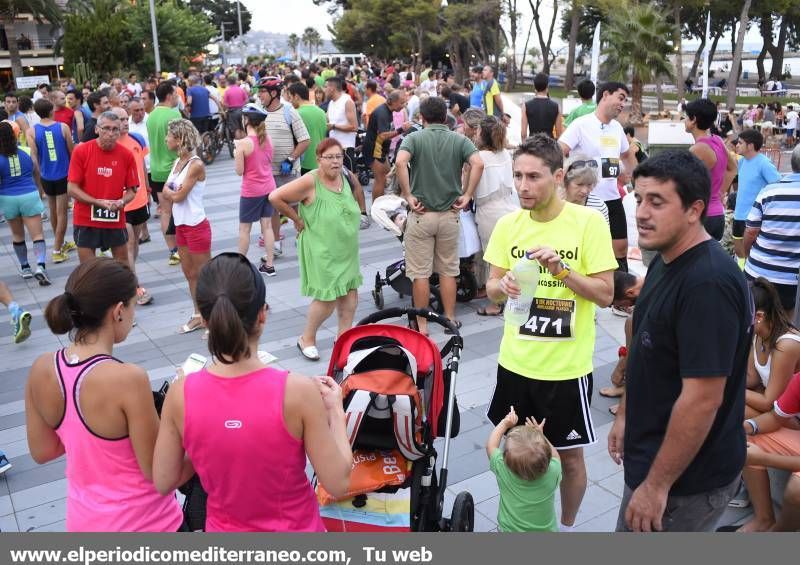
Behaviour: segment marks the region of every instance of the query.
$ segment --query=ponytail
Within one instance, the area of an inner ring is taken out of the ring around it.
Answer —
[[[232,364],[249,357],[249,337],[237,310],[228,296],[224,293],[219,295],[211,309],[210,317],[205,321],[209,331],[208,342],[209,351],[220,362],[224,364]]]
[[[259,149],[262,149],[267,139],[266,120],[264,120],[255,126],[256,133],[258,140]]]
[[[792,329],[796,329],[789,318],[781,303],[780,297],[775,287],[763,277],[759,277],[752,282],[752,287],[751,291],[756,309],[764,312],[765,320],[770,324],[770,335],[768,341],[770,349],[774,350],[777,345],[778,338]]]
[[[71,300],[66,292],[53,298],[47,305],[44,314],[48,326],[55,335],[62,335],[68,333],[74,328],[73,311],[70,304]]]

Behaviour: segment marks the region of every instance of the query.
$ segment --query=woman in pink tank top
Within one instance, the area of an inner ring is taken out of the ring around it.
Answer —
[[[170,492],[180,484],[183,462],[190,459],[207,494],[206,531],[228,532],[241,531],[325,531],[315,495],[304,470],[307,455],[324,487],[336,497],[346,493],[353,456],[346,435],[340,388],[330,377],[311,378],[266,367],[258,358],[257,349],[267,318],[265,282],[254,266],[242,254],[221,253],[203,268],[196,288],[201,314],[209,330],[208,348],[216,360],[207,368],[176,380],[166,398],[154,458],[154,482],[161,493]]]
[[[272,171],[273,148],[266,130],[267,113],[254,104],[247,104],[242,110],[242,118],[247,136],[237,141],[234,153],[236,175],[242,176],[239,216],[239,238],[238,249],[240,253],[246,256],[250,243],[252,224],[258,222],[260,224],[266,255],[266,260],[259,270],[267,276],[275,276],[276,272],[273,265],[274,255],[274,236],[270,220],[274,211],[267,197],[276,187]]]
[[[32,366],[26,388],[26,426],[31,457],[38,463],[45,463],[65,454],[67,483],[66,525],[67,531],[134,532],[178,532],[183,522],[182,512],[173,491],[159,495],[152,481],[153,452],[159,423],[147,373],[135,365],[123,363],[111,356],[114,345],[125,340],[133,324],[137,279],[127,266],[111,259],[99,258],[82,264],[69,276],[64,293],[51,300],[44,312],[48,325],[55,334],[70,334],[71,344],[58,352],[42,354]]]
[[[695,143],[689,150],[701,160],[709,171],[711,182],[711,191],[704,221],[705,227],[709,234],[717,240],[721,240],[724,234],[725,221],[724,217],[725,207],[723,202],[730,186],[738,171],[737,163],[727,150],[722,139],[715,135],[711,134],[710,129],[714,125],[717,115],[716,105],[708,99],[697,99],[687,104],[685,110],[687,117],[685,121],[685,130],[693,135]]]

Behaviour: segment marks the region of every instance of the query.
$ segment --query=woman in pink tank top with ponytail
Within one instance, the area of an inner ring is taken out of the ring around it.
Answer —
[[[70,345],[54,353],[44,353],[33,363],[26,387],[26,423],[29,449],[33,459],[41,465],[66,453],[67,500],[66,507],[66,530],[72,532],[173,532],[182,530],[183,515],[173,491],[158,493],[152,481],[153,454],[159,423],[147,373],[138,366],[122,362],[113,357],[113,346],[125,340],[133,325],[137,284],[136,277],[127,266],[113,259],[98,258],[79,265],[68,278],[64,293],[52,299],[44,312],[48,325],[55,334],[70,334]],[[181,469],[185,480],[191,476],[191,465]]]
[[[245,256],[237,253],[222,253],[209,262],[200,273],[196,292],[201,315],[209,331],[208,347],[215,360],[206,368],[178,379],[171,387],[165,401],[154,459],[154,482],[161,493],[172,492],[181,482],[183,465],[190,460],[207,494],[206,532],[257,531],[302,532],[325,531],[315,495],[305,472],[307,455],[324,487],[336,497],[347,491],[353,456],[346,435],[340,388],[329,376],[312,378],[267,367],[258,359],[257,350],[267,320],[266,287],[261,275]]]

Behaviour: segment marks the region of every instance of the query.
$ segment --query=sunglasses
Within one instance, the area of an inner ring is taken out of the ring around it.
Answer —
[[[598,168],[598,163],[594,160],[578,160],[573,162],[568,166],[567,172],[569,172],[576,169],[588,167],[593,168]]]

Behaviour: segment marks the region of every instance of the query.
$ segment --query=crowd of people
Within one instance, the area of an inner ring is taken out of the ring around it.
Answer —
[[[470,80],[459,84],[449,72],[388,63],[357,67],[266,65],[230,72],[191,72],[140,84],[135,75],[100,86],[67,84],[39,89],[29,117],[28,101],[8,92],[0,128],[0,208],[11,230],[21,275],[50,285],[42,217],[46,197],[54,236],[51,262],[62,264],[76,247],[79,264],[44,314],[52,332],[69,335],[69,345],[34,362],[26,389],[26,419],[31,456],[40,464],[67,454],[67,530],[180,531],[186,529],[174,491],[196,474],[208,493],[207,531],[318,531],[324,528],[304,469],[307,457],[330,495],[346,493],[352,458],[338,384],[328,377],[311,379],[265,366],[256,353],[268,319],[267,284],[283,251],[282,217],[295,226],[302,295],[312,298],[297,346],[302,357],[318,361],[317,330],[336,310],[339,336],[352,326],[360,288],[359,231],[371,225],[361,173],[372,173],[372,202],[393,193],[407,203],[404,234],[406,274],[413,282],[413,305],[426,308],[435,273],[445,316],[457,327],[456,300],[461,225],[467,215],[475,224],[482,249],[475,266],[485,317],[525,303],[524,323],[505,322],[488,416],[496,427],[485,446],[500,489],[499,528],[504,531],[572,530],[588,485],[584,448],[598,441],[590,410],[597,307],[613,307],[626,318],[626,345],[605,396],[621,397],[608,440],[609,456],[624,465],[625,485],[617,530],[712,531],[744,479],[756,514],[740,530],[800,529],[800,376],[799,332],[792,323],[800,257],[793,244],[800,240],[800,149],[792,153],[793,174],[783,179],[762,152],[763,134],[744,129],[730,148],[715,132],[717,106],[705,99],[686,104],[686,127],[696,142],[689,148],[648,156],[630,128],[619,122],[630,92],[623,82],[578,85],[583,104],[566,117],[549,96],[547,75],[534,78],[536,94],[522,106],[522,143],[509,147],[504,101],[490,65],[471,69]],[[151,211],[159,217],[168,264],[182,266],[195,311],[179,332],[204,331],[213,360],[207,367],[172,383],[159,421],[145,370],[112,357],[135,323],[135,307],[158,299],[139,284],[134,271],[139,247],[151,239],[146,228]],[[208,173],[200,156],[203,135],[220,123],[236,138],[232,167],[240,178],[238,253],[214,253],[211,227],[203,202]],[[635,196],[639,247],[647,254],[645,278],[629,272],[628,216],[622,201],[631,192]],[[773,514],[766,466],[792,471],[779,518]],[[11,312],[15,343],[30,336],[30,317],[2,285],[0,299]],[[740,264],[720,245],[732,193],[735,197],[732,231]],[[247,260],[253,223],[259,223],[263,256],[258,267]],[[528,262],[539,272],[533,292],[514,274]],[[33,244],[36,267],[29,262],[26,231]],[[65,235],[71,206],[74,244]],[[555,489],[560,489],[561,512],[556,516]],[[243,430],[237,442],[230,441],[230,429]],[[427,319],[418,319],[419,331],[427,335]],[[11,467],[3,455],[0,471]]]

